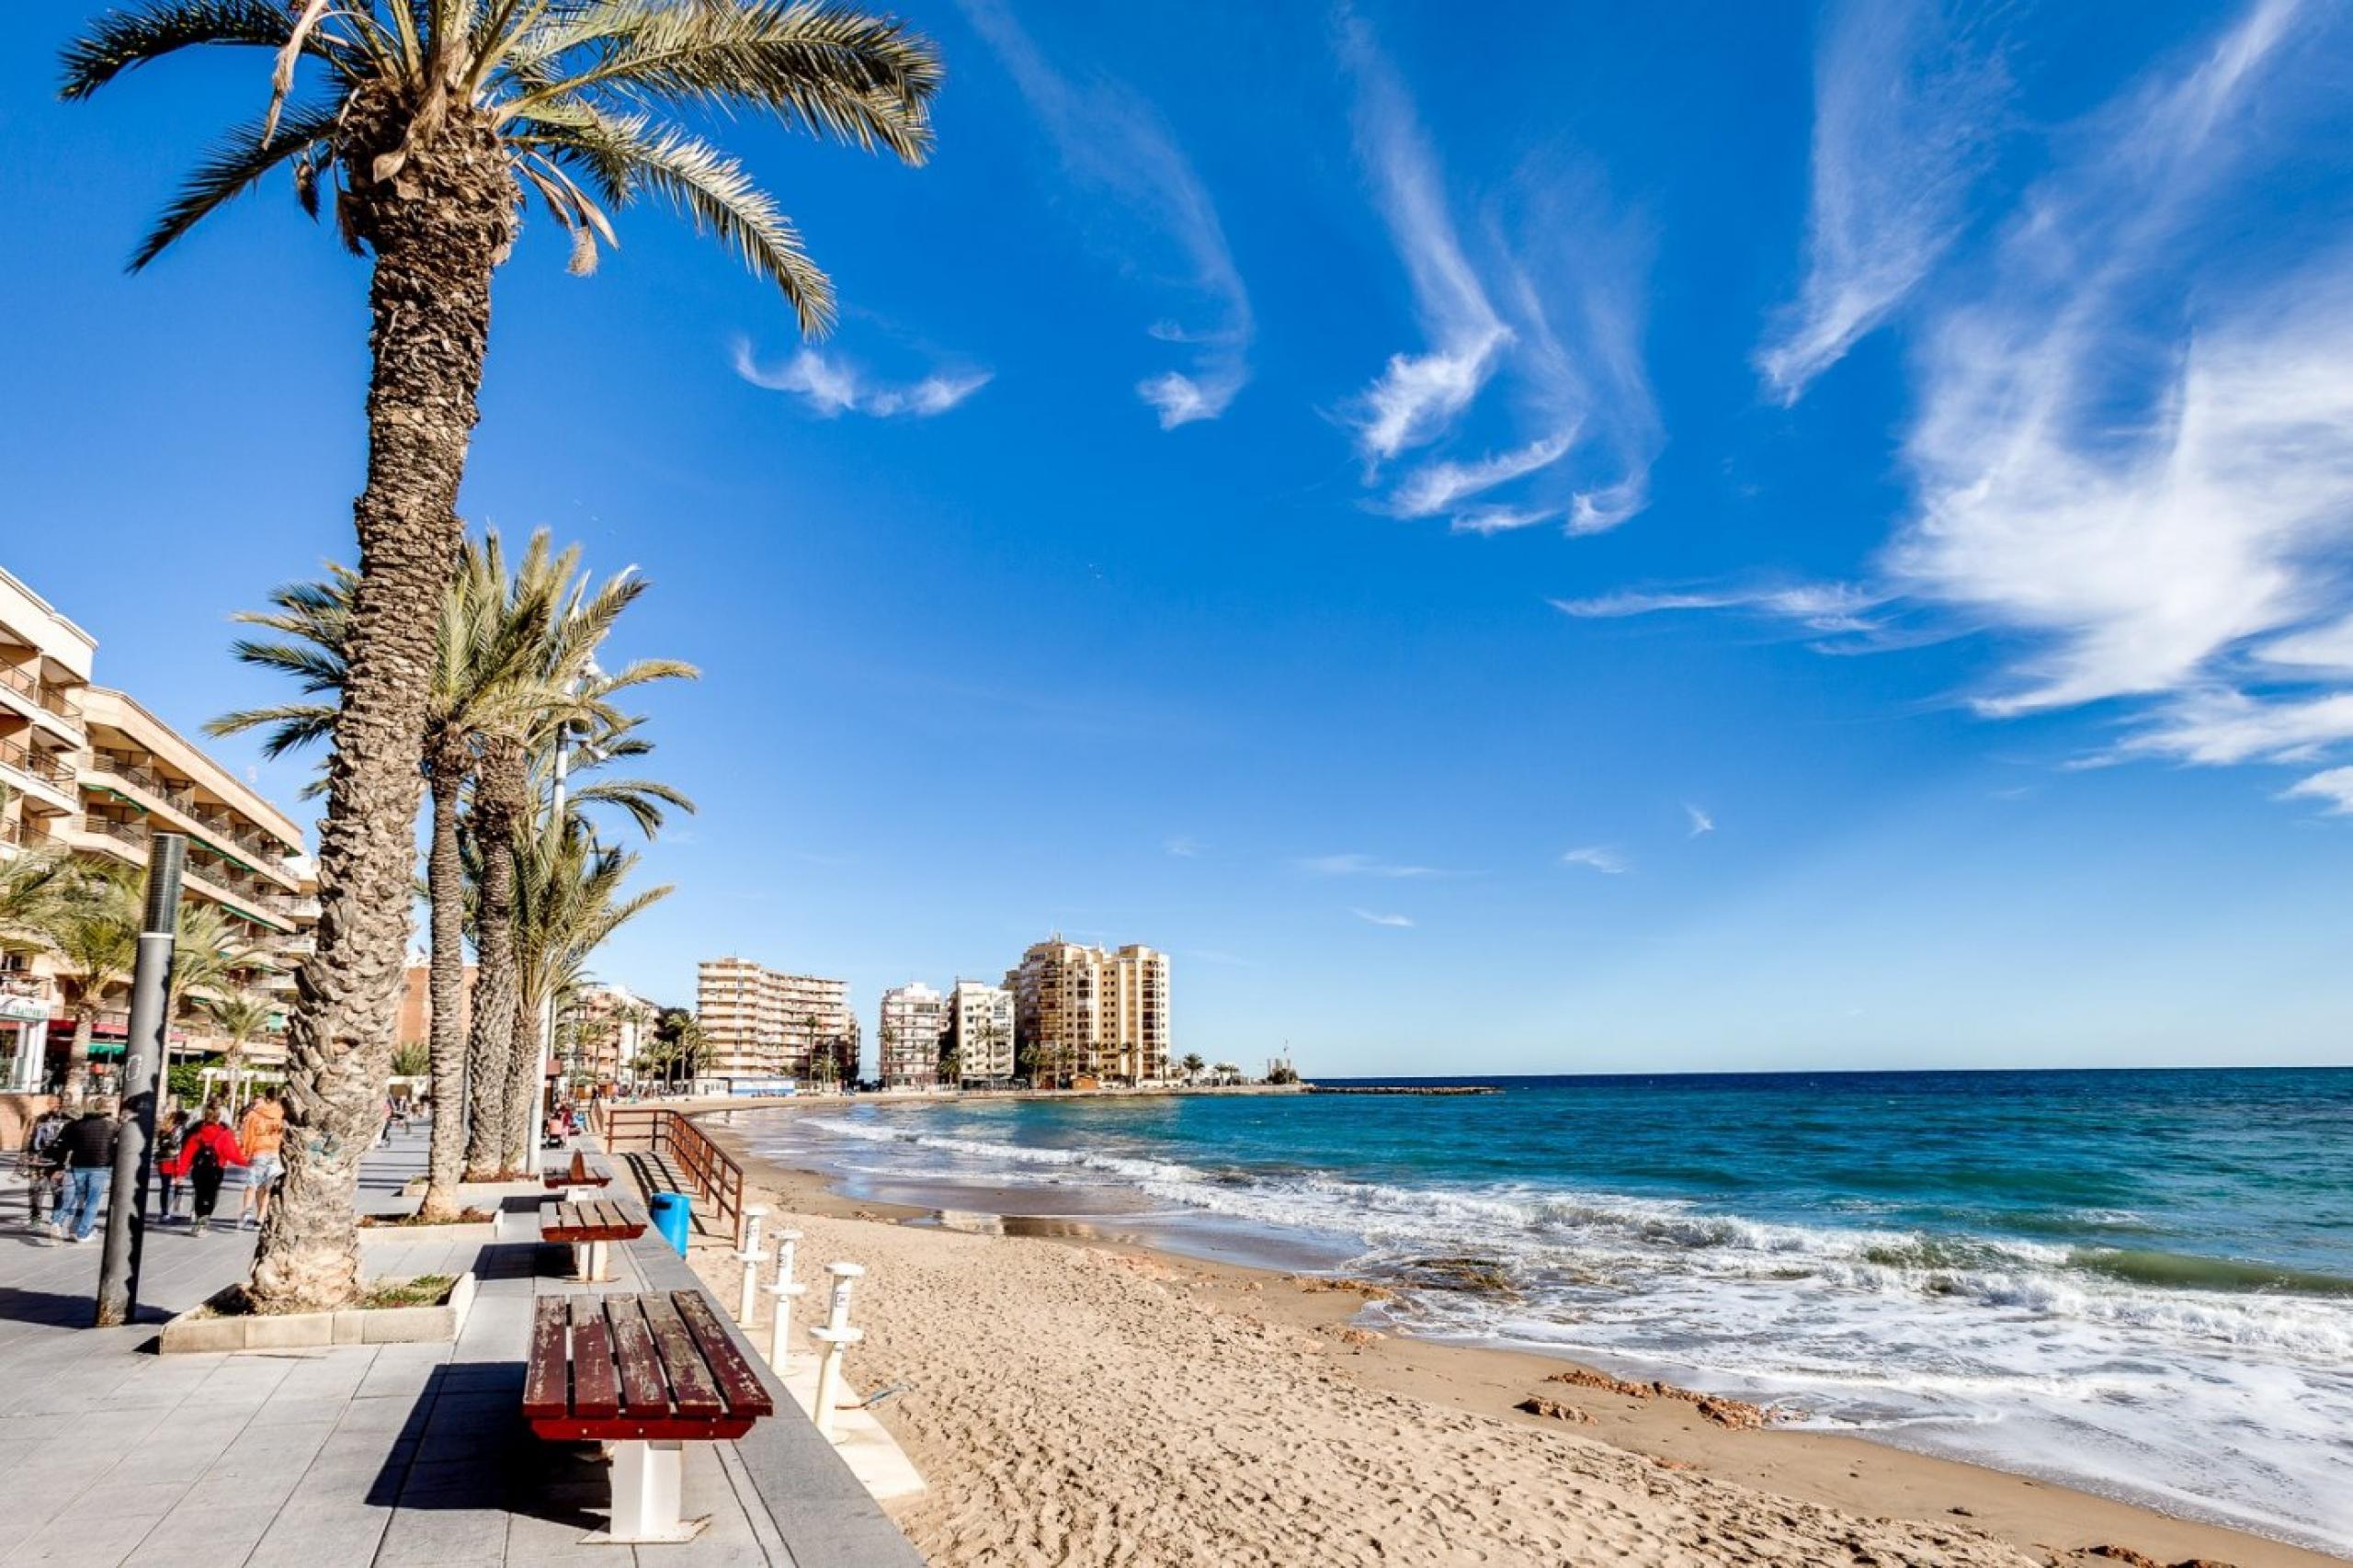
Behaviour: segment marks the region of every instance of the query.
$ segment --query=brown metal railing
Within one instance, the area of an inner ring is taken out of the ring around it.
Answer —
[[[74,776],[72,767],[47,754],[17,742],[0,740],[0,764],[70,790]]]
[[[705,1134],[690,1117],[668,1108],[611,1108],[604,1113],[608,1129],[604,1140],[608,1153],[642,1152],[665,1154],[693,1185],[696,1197],[710,1204],[719,1218],[726,1222],[734,1245],[740,1249],[744,1239],[744,1172],[738,1164]]]

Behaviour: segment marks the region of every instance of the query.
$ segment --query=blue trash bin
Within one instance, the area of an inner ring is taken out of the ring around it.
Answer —
[[[682,1257],[688,1254],[692,1218],[689,1198],[681,1193],[665,1192],[654,1195],[650,1209],[651,1222]]]

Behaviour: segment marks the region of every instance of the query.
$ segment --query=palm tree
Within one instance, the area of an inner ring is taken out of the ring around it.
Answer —
[[[585,271],[613,230],[607,210],[657,192],[781,289],[806,331],[823,330],[833,312],[830,287],[777,204],[711,143],[657,116],[671,106],[749,110],[812,132],[921,162],[930,143],[928,107],[941,78],[933,46],[897,22],[832,5],[766,0],[149,0],[97,17],[63,53],[63,97],[83,99],[131,68],[199,44],[258,46],[277,51],[267,110],[201,163],[132,258],[139,268],[265,173],[290,165],[297,198],[314,213],[327,185],[344,244],[372,257],[368,477],[353,506],[358,549],[345,680],[318,859],[323,918],[290,1028],[290,1131],[285,1187],[262,1236],[250,1291],[264,1310],[340,1307],[358,1293],[356,1182],[388,1064],[392,996],[406,939],[420,733],[429,689],[437,607],[456,562],[460,528],[456,512],[485,360],[493,273],[511,249],[525,192],[535,193],[574,241],[574,267]]]
[[[71,857],[51,848],[19,848],[0,861],[0,951],[37,950],[47,943],[46,934],[74,879]],[[6,806],[9,792],[0,789],[0,806]]]
[[[434,1105],[426,1189],[419,1211],[426,1219],[454,1218],[465,1156],[467,1065],[464,1033],[464,882],[459,843],[460,801],[488,737],[530,722],[531,714],[569,702],[569,694],[537,678],[554,605],[545,594],[511,594],[500,540],[494,529],[480,543],[462,541],[458,570],[442,596],[431,682],[423,726],[422,767],[430,804],[431,835],[427,858],[429,1038]],[[357,573],[331,562],[325,581],[287,585],[272,593],[270,610],[241,613],[237,619],[275,631],[283,641],[240,640],[232,650],[239,661],[292,676],[311,700],[232,712],[207,726],[215,734],[267,727],[265,753],[273,756],[334,735],[337,704],[317,699],[340,695],[346,688]],[[503,1078],[492,1074],[489,1085],[503,1090]]]
[[[233,989],[223,994],[206,998],[202,1006],[212,1025],[230,1043],[224,1059],[233,1106],[240,1096],[245,1046],[268,1033],[276,1008],[268,997],[248,990]]]
[[[1189,1052],[1182,1060],[1180,1065],[1188,1083],[1196,1081],[1206,1067],[1205,1060],[1197,1052]]]
[[[77,1100],[86,1090],[90,1045],[95,1023],[108,991],[129,980],[136,960],[138,935],[143,917],[143,898],[133,870],[111,865],[102,869],[79,868],[50,915],[46,936],[61,967],[54,977],[73,1024],[63,1089],[64,1097]]]
[[[672,1042],[672,1062],[675,1067],[681,1070],[687,1082],[691,1084],[699,1078],[703,1056],[708,1047],[707,1033],[698,1017],[688,1014],[677,1022]]]
[[[481,875],[475,900],[476,980],[467,1061],[475,1084],[493,1085],[471,1125],[466,1164],[481,1175],[529,1162],[540,1089],[538,1050],[523,1051],[516,1031],[517,979],[523,960],[514,936],[514,857],[540,795],[552,811],[553,765],[570,748],[574,730],[585,729],[592,738],[584,754],[595,763],[647,754],[652,744],[634,733],[640,722],[611,706],[617,694],[655,680],[697,677],[695,667],[676,660],[641,660],[611,674],[599,669],[595,657],[619,619],[652,585],[631,567],[593,588],[576,546],[554,553],[545,531],[536,532],[500,591],[511,604],[548,606],[542,632],[530,657],[535,678],[543,689],[564,694],[563,700],[514,715],[508,723],[485,734],[471,822]],[[694,809],[683,794],[647,779],[596,781],[569,790],[563,809],[575,817],[588,805],[619,805],[649,837],[662,823],[665,807]]]
[[[597,846],[579,818],[550,812],[513,849],[515,949],[517,975],[514,1056],[532,1078],[538,1074],[540,1017],[551,999],[582,982],[590,958],[615,931],[674,891],[666,884],[623,896],[623,886],[639,858],[632,852]],[[530,1136],[536,1122],[536,1085],[526,1093],[507,1096],[506,1148]]]
[[[176,915],[173,961],[166,994],[165,1017],[176,1021],[183,1017],[191,993],[208,998],[233,990],[234,977],[271,967],[265,956],[218,904],[183,901]]]

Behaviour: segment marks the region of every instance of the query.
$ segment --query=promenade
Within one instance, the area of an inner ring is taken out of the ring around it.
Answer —
[[[119,1329],[88,1328],[101,1247],[58,1245],[27,1228],[25,1187],[11,1176],[0,1191],[0,1565],[61,1563],[90,1568],[144,1563],[477,1568],[510,1563],[797,1564],[801,1568],[913,1568],[921,1561],[790,1400],[772,1385],[779,1413],[738,1442],[688,1445],[684,1513],[712,1521],[694,1542],[665,1546],[583,1545],[605,1522],[610,1479],[594,1447],[537,1441],[517,1415],[533,1297],[585,1289],[568,1278],[568,1251],[538,1243],[529,1198],[509,1199],[508,1241],[455,1244],[423,1240],[372,1243],[367,1256],[369,1275],[476,1272],[481,1289],[457,1343],[163,1356],[154,1353],[157,1325],[245,1275],[253,1233],[219,1228],[200,1238],[176,1227],[148,1229],[140,1322]],[[614,1280],[597,1290],[677,1290],[697,1284],[686,1264],[651,1235],[613,1250]],[[403,1184],[424,1168],[422,1129],[373,1155],[363,1168],[363,1204],[376,1212],[395,1209]],[[237,1187],[223,1192],[222,1212],[233,1212]]]

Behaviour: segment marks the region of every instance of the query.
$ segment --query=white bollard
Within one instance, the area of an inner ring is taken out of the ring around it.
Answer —
[[[735,1256],[742,1267],[738,1317],[740,1324],[747,1328],[756,1322],[758,1288],[757,1277],[762,1257],[759,1244],[759,1234],[762,1219],[767,1211],[764,1206],[753,1205],[745,1210],[746,1223],[744,1246]]]
[[[790,1351],[790,1324],[793,1301],[808,1289],[792,1278],[796,1247],[801,1233],[787,1230],[777,1234],[777,1272],[775,1281],[763,1289],[775,1299],[769,1350],[771,1365],[780,1377],[785,1374]]]
[[[848,1306],[853,1285],[865,1272],[862,1266],[847,1262],[836,1262],[826,1265],[826,1271],[834,1279],[826,1328],[837,1332],[847,1329],[848,1321]]]
[[[830,1437],[841,1381],[841,1364],[846,1346],[862,1337],[862,1332],[848,1326],[848,1309],[853,1284],[865,1273],[862,1266],[847,1262],[828,1263],[825,1270],[834,1279],[827,1324],[811,1330],[812,1336],[824,1346],[814,1399],[814,1418],[821,1435]]]
[[[821,1436],[830,1440],[842,1378],[841,1363],[847,1346],[862,1339],[862,1331],[853,1328],[819,1327],[811,1330],[812,1335],[824,1345],[814,1397],[814,1423]]]

